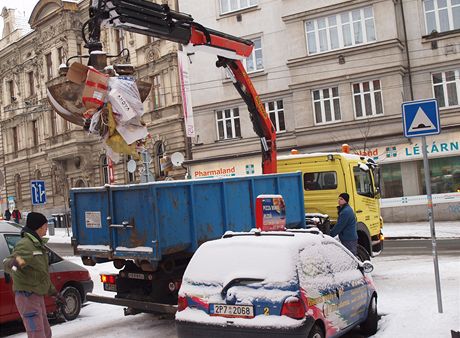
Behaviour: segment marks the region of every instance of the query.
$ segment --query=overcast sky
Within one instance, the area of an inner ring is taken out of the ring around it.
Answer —
[[[25,13],[26,18],[28,22],[28,20],[33,9],[36,4],[37,4],[38,0],[0,0],[0,11],[5,7],[10,8],[14,8],[18,10],[22,13]],[[3,31],[3,18],[0,17],[0,36]]]

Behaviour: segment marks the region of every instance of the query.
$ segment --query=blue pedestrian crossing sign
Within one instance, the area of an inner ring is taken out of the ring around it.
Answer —
[[[31,183],[31,192],[32,204],[35,205],[45,204],[46,202],[46,198],[45,181],[41,180],[32,180]]]
[[[403,127],[405,137],[415,137],[440,134],[440,126],[438,105],[436,99],[430,99],[426,100],[421,100],[402,103]]]

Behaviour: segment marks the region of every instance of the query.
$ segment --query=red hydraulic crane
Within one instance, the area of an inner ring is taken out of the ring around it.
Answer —
[[[257,93],[240,60],[250,56],[254,44],[250,41],[207,28],[195,22],[190,15],[171,10],[167,5],[161,5],[142,0],[92,0],[90,7],[90,19],[82,26],[83,36],[90,53],[89,66],[94,61],[92,52],[101,51],[100,32],[102,25],[134,32],[180,43],[188,47],[192,47],[200,50],[205,49],[217,55],[218,59],[216,63],[216,67],[226,67],[232,75],[233,84],[247,105],[253,125],[254,130],[260,138],[263,157],[262,169],[264,173],[276,173],[277,169],[276,162],[276,134],[271,121]],[[88,26],[88,39],[85,35],[86,26]]]

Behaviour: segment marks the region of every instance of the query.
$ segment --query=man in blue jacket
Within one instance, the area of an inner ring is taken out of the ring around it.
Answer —
[[[340,193],[338,200],[339,205],[338,208],[338,218],[337,222],[330,232],[330,236],[334,237],[338,235],[341,243],[351,252],[355,255],[357,254],[357,242],[358,238],[356,224],[356,217],[353,210],[348,203],[350,198],[348,193]]]

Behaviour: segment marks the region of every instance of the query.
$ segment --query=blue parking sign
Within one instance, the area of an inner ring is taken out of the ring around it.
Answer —
[[[45,181],[41,180],[35,180],[31,181],[31,192],[32,204],[34,205],[45,204],[46,202],[46,198]]]
[[[414,137],[430,135],[435,135],[440,133],[440,123],[438,105],[436,99],[430,99],[426,100],[421,100],[402,103],[402,109],[404,133],[405,137]]]

